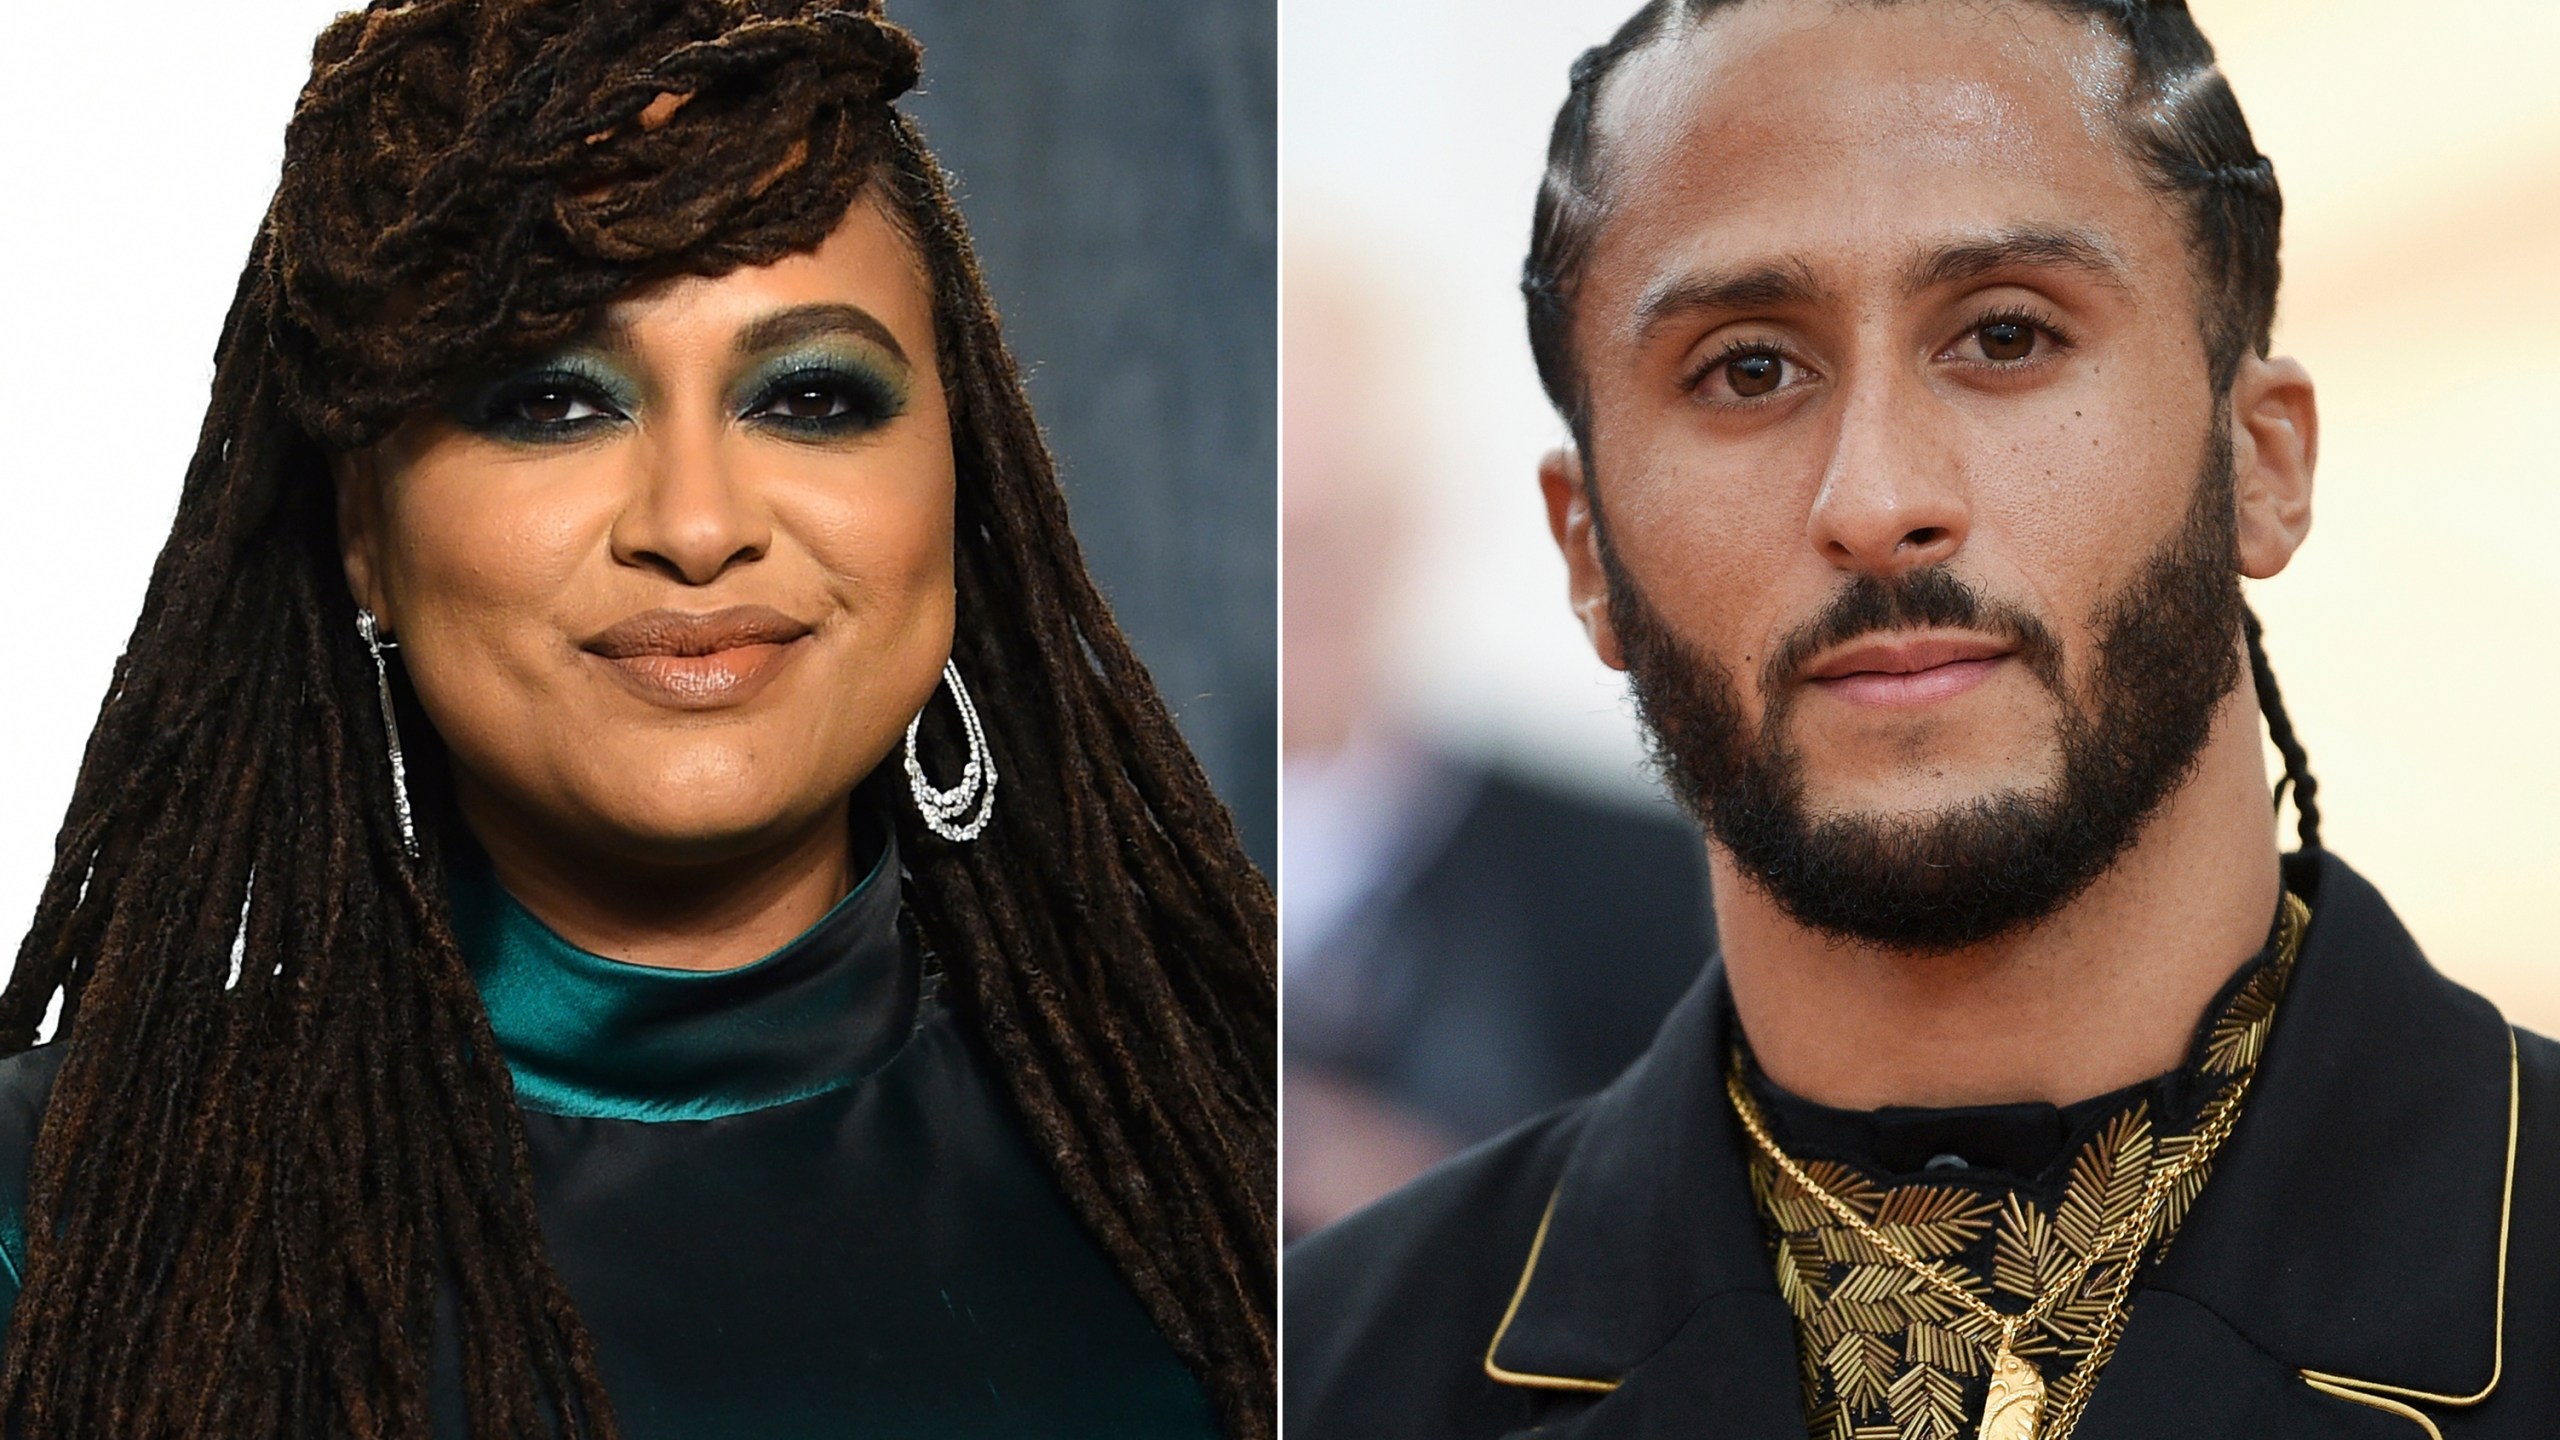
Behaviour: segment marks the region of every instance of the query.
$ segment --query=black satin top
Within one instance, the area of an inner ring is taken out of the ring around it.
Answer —
[[[629,965],[584,952],[556,935],[499,888],[480,859],[457,860],[451,880],[455,918],[524,1109],[539,1211],[552,1257],[593,1336],[605,1384],[627,1440],[835,1437],[1044,1440],[1215,1436],[1206,1395],[1069,1208],[1015,1118],[986,1056],[926,973],[900,922],[897,856],[878,825],[869,876],[813,928],[777,952],[732,971],[696,972]],[[0,1308],[14,1301],[23,1256],[24,1145],[35,1131],[23,1081],[51,1082],[51,1045],[1,1065],[0,1171]],[[462,1435],[458,1350],[446,1334],[438,1362],[438,1430]]]

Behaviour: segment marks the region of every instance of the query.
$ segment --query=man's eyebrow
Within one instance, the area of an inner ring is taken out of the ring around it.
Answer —
[[[2078,271],[2118,289],[2130,288],[2129,268],[2114,247],[2092,232],[2032,225],[1956,242],[1921,252],[1906,268],[1904,284],[1911,293],[1982,278],[2011,269],[2063,268]],[[1703,312],[1758,309],[1819,303],[1829,293],[1804,260],[1792,259],[1678,275],[1658,283],[1644,294],[1634,309],[1632,333],[1640,339],[1670,321]]]
[[[839,303],[814,303],[782,310],[759,318],[739,332],[732,349],[742,356],[778,348],[821,334],[852,332],[872,341],[902,363],[911,363],[909,357],[890,329],[874,315],[859,306]]]
[[[2005,270],[2062,268],[2077,271],[2120,290],[2130,288],[2129,269],[2115,249],[2102,238],[2088,231],[2026,226],[1918,253],[1906,270],[1906,289],[1915,294],[1939,287],[1982,279]]]
[[[1640,298],[1634,310],[1632,332],[1639,340],[1666,323],[1700,312],[1779,307],[1817,302],[1827,294],[1809,266],[1800,260],[1787,260],[1729,270],[1694,272],[1660,281]]]

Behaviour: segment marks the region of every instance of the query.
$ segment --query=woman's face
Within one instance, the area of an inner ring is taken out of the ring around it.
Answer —
[[[862,202],[817,250],[762,267],[656,285],[610,307],[590,335],[469,385],[445,411],[417,417],[340,468],[345,566],[355,598],[376,613],[453,760],[458,799],[472,827],[653,868],[739,860],[806,833],[839,812],[851,788],[889,753],[936,683],[952,638],[954,462],[927,284],[911,244],[872,204]]]

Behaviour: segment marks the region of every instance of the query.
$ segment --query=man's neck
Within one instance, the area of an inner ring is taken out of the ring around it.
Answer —
[[[1841,1108],[1936,1107],[2035,1101],[2074,1103],[2178,1068],[2210,999],[2265,941],[2281,888],[2277,847],[2254,701],[2243,687],[2223,706],[2194,776],[2162,805],[2132,847],[2092,887],[2047,920],[2022,932],[1954,953],[1917,956],[1846,942],[1797,923],[1742,877],[1722,846],[1710,846],[1718,932],[1738,1015],[1759,1064],[1774,1083],[1806,1099]]]

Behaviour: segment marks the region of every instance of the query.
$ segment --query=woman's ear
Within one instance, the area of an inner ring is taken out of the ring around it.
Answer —
[[[2318,416],[2313,382],[2301,363],[2285,357],[2266,359],[2252,355],[2244,358],[2230,394],[2237,533],[2242,573],[2252,579],[2267,579],[2282,571],[2309,532],[2318,444]]]
[[[397,632],[380,586],[379,548],[383,531],[382,500],[375,454],[369,450],[332,454],[329,464],[335,490],[338,534],[343,571],[348,587],[358,605],[374,613],[386,633]]]

